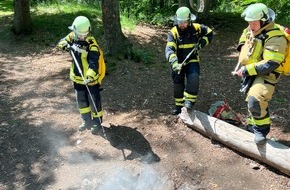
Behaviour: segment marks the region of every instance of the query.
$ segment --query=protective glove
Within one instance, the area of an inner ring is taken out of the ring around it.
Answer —
[[[88,69],[88,71],[86,73],[86,79],[85,84],[92,85],[94,85],[98,83],[98,81],[97,81],[99,77],[99,76],[94,70],[90,69]]]
[[[61,40],[58,44],[57,46],[61,49],[64,50],[69,51],[70,47],[69,43],[65,40]]]
[[[198,46],[197,50],[199,50],[206,46],[206,40],[205,39],[201,39],[199,43],[197,44]]]
[[[176,72],[177,72],[181,71],[182,65],[177,62],[179,61],[174,61],[176,62],[172,63],[172,70]]]

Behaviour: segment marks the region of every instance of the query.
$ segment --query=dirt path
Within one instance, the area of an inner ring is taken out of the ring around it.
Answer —
[[[290,178],[276,171],[205,137],[187,127],[175,117],[168,114],[173,105],[171,81],[168,68],[164,60],[164,48],[166,36],[166,30],[154,29],[140,25],[130,36],[140,43],[136,47],[156,46],[156,64],[149,66],[131,61],[125,60],[116,63],[115,69],[110,71],[104,82],[102,94],[104,111],[104,127],[110,127],[107,140],[99,136],[92,136],[89,131],[78,132],[77,127],[81,121],[76,108],[74,91],[69,80],[70,56],[53,48],[37,53],[33,47],[22,44],[17,47],[13,44],[1,44],[0,59],[1,69],[0,73],[1,133],[0,142],[1,148],[0,159],[1,163],[0,190],[21,189],[71,190],[78,189],[158,189],[162,190],[209,189],[222,190],[227,189],[248,190],[252,189],[261,190],[267,189],[278,190],[285,190],[290,188]],[[241,113],[245,112],[243,98],[238,92],[239,83],[229,75],[235,64],[236,55],[232,54],[236,37],[230,38],[226,41],[217,33],[216,38],[211,47],[204,50],[201,91],[197,109],[206,112],[211,103],[226,95],[233,98],[229,102],[235,109],[240,108]],[[287,123],[281,118],[276,124],[285,124],[278,128],[274,128],[274,135],[289,144],[289,128],[282,127]],[[124,160],[121,147],[125,147],[124,152],[128,159]],[[274,104],[274,111],[278,112],[279,104]],[[286,113],[281,113],[280,117],[287,117]],[[227,85],[221,84],[225,77]],[[281,90],[279,95],[285,95]],[[224,52],[226,46],[228,51]]]

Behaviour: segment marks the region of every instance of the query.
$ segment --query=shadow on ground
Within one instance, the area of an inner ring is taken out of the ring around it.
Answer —
[[[127,160],[140,159],[141,162],[147,163],[149,164],[160,161],[160,159],[158,155],[154,153],[149,143],[141,133],[135,128],[133,128],[125,126],[116,126],[110,123],[110,127],[104,127],[105,135],[103,133],[102,136],[103,137],[108,140],[113,147],[122,151],[124,158],[124,160]],[[126,156],[124,150],[125,149],[129,150],[132,152],[130,154]]]

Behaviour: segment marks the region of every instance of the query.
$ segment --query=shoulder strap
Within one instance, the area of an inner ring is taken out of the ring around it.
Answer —
[[[201,33],[201,28],[200,24],[196,23],[193,23],[192,25],[195,30],[197,31],[198,35],[202,34]]]
[[[175,40],[179,38],[179,34],[177,28],[177,26],[174,26],[171,30],[171,32]]]
[[[263,40],[265,42],[272,38],[272,37],[276,37],[285,36],[285,35],[281,28],[280,27],[275,25],[276,27],[270,30],[263,32],[262,35],[263,36],[261,40]]]

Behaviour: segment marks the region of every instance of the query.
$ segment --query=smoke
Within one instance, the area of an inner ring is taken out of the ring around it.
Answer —
[[[153,170],[150,166],[145,166],[141,169],[140,173],[135,174],[131,171],[127,169],[122,169],[116,173],[112,175],[112,177],[103,183],[100,188],[97,189],[100,190],[110,190],[114,189],[123,190],[159,190],[170,189],[174,189],[174,185],[172,181],[172,183],[167,183],[170,182],[167,177],[160,177],[157,172]],[[168,187],[171,186],[171,188]]]

